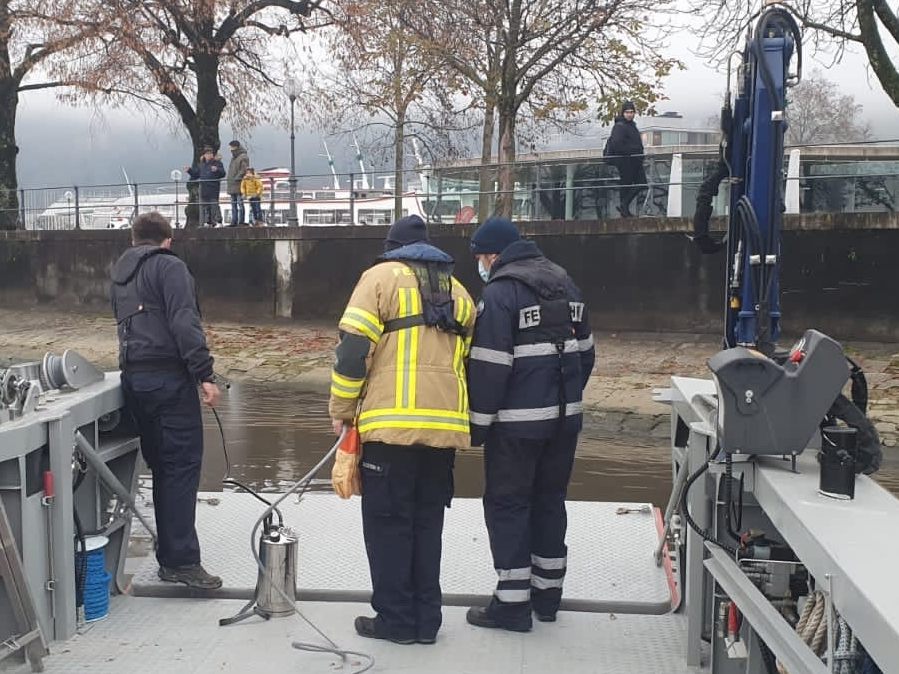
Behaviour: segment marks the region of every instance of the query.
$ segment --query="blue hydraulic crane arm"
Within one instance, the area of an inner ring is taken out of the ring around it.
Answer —
[[[695,240],[703,252],[710,253],[727,247],[725,346],[749,346],[771,354],[780,331],[779,273],[781,266],[781,225],[783,209],[783,169],[786,97],[787,88],[798,82],[801,75],[801,34],[794,17],[785,7],[774,5],[762,11],[754,28],[747,37],[737,78],[737,89],[732,101],[729,91],[722,113],[722,133],[721,160],[717,171],[707,178],[700,189],[694,221]],[[727,242],[713,240],[708,233],[708,221],[711,215],[711,202],[721,180],[729,179],[730,191]],[[796,75],[790,75],[790,65],[795,53],[797,64]]]
[[[731,129],[730,146],[734,152],[732,167],[740,188],[732,190],[729,230],[729,240],[735,243],[727,286],[727,346],[743,345],[755,347],[768,354],[772,353],[780,331],[780,305],[781,231],[783,207],[783,170],[786,98],[787,87],[799,80],[790,76],[789,70],[794,50],[801,55],[800,32],[793,16],[784,7],[772,6],[763,12],[744,49],[741,87],[734,105],[735,117]]]

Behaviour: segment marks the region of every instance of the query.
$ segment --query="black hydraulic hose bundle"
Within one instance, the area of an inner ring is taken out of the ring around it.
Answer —
[[[689,477],[685,485],[681,498],[680,509],[684,516],[689,526],[704,540],[716,544],[736,558],[737,552],[736,548],[730,546],[716,539],[713,534],[700,528],[693,519],[690,514],[687,503],[689,491],[695,481],[698,480],[708,469],[713,457],[709,457],[700,468]]]

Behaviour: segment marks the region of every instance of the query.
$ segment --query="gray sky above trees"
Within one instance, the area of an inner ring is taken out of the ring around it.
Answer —
[[[20,183],[24,187],[51,185],[121,183],[123,166],[132,181],[166,180],[172,168],[181,168],[191,153],[188,138],[173,134],[172,126],[160,121],[146,121],[138,111],[110,110],[100,119],[90,110],[69,108],[59,104],[50,91],[23,93],[19,112],[18,135]],[[864,117],[870,122],[874,138],[899,138],[899,113],[868,69],[865,57],[857,47],[851,46],[841,62],[831,66],[832,54],[807,55],[807,72],[819,67],[825,77],[836,82],[844,94],[852,94],[864,108]],[[720,107],[726,78],[689,52],[694,46],[692,34],[685,29],[671,41],[670,53],[683,61],[688,69],[671,75],[666,82],[667,100],[656,106],[659,111],[676,110],[699,125]],[[244,139],[256,167],[289,164],[288,132],[285,128],[263,127],[254,131],[252,137]],[[297,138],[298,165],[300,173],[327,173],[327,163],[319,155],[322,151],[319,133],[299,127]],[[329,141],[338,171],[355,171],[354,152],[348,147]],[[572,147],[599,147],[600,143],[595,133],[581,138],[552,139],[552,143]],[[232,137],[230,130],[222,127],[223,142]]]

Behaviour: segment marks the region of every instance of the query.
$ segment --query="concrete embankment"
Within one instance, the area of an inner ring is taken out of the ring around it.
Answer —
[[[696,332],[720,335],[724,301],[724,255],[702,256],[685,235],[691,227],[686,219],[644,219],[611,221],[529,223],[522,227],[552,258],[565,266],[583,290],[596,328],[606,331]],[[197,279],[201,303],[207,319],[255,322],[284,318],[296,320],[332,320],[339,314],[357,278],[381,252],[386,227],[241,228],[176,232],[175,250],[186,260]],[[899,214],[811,214],[787,217],[783,237],[781,288],[784,332],[794,336],[813,326],[841,340],[872,340],[899,343],[899,276],[895,272],[895,251],[899,249]],[[129,231],[0,232],[0,308],[41,307],[63,310],[86,308],[104,312],[108,302],[108,275],[111,265],[129,242]],[[472,226],[432,226],[433,241],[457,257],[457,276],[476,293],[481,284],[467,247]]]

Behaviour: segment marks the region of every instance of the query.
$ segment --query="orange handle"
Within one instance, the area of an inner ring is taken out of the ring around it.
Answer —
[[[344,452],[350,454],[359,454],[361,447],[360,436],[357,428],[354,426],[346,432],[343,440],[340,445],[339,449]]]

